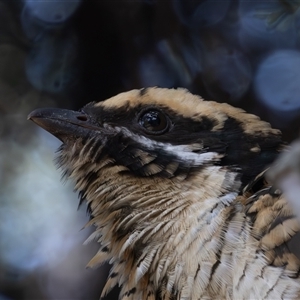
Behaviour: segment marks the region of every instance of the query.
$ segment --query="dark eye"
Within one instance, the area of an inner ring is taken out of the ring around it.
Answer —
[[[161,134],[165,132],[168,129],[169,125],[168,119],[166,115],[160,111],[156,110],[147,110],[146,112],[142,113],[139,119],[139,124],[150,133],[157,134]]]

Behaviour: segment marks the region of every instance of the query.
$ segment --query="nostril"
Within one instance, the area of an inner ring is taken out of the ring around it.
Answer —
[[[87,116],[83,115],[79,115],[78,117],[77,115],[77,119],[81,121],[87,121],[88,120]]]

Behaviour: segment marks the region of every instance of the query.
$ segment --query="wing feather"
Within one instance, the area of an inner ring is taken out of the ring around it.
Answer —
[[[284,195],[279,190],[274,187],[269,185],[265,180],[265,171],[260,174],[249,184],[243,189],[243,196],[240,201],[245,205],[245,212],[249,219],[252,227],[252,234],[259,242],[259,247],[258,251],[262,251],[265,255],[270,265],[278,267],[284,267],[290,277],[299,277],[300,267],[300,225],[289,204]]]

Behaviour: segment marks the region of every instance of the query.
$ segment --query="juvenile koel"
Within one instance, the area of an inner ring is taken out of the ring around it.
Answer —
[[[93,267],[107,261],[112,262],[112,268],[102,296],[106,294],[117,284],[122,287],[119,299],[187,299],[300,299],[300,248],[299,225],[284,197],[278,189],[265,181],[264,172],[283,148],[280,131],[271,128],[269,124],[250,114],[229,105],[204,100],[183,89],[144,88],[123,93],[102,102],[88,104],[79,111],[73,111],[55,108],[38,109],[29,114],[30,119],[62,141],[57,161],[65,177],[72,179],[82,201],[86,201],[91,217],[89,224],[95,225],[95,231],[89,239],[96,239],[100,244],[99,251],[88,264]]]

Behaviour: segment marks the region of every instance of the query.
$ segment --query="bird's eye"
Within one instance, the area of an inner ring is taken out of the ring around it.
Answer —
[[[169,122],[167,117],[165,114],[158,110],[147,110],[140,115],[139,119],[139,123],[148,133],[157,134],[161,134],[165,132],[167,130],[169,126]]]

